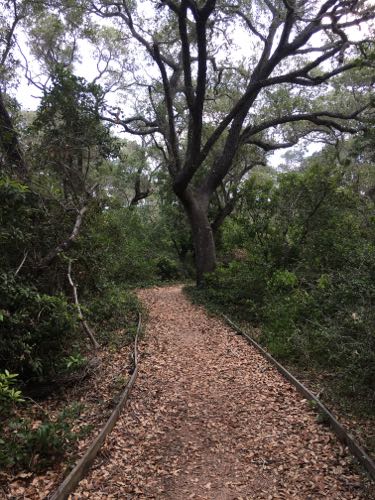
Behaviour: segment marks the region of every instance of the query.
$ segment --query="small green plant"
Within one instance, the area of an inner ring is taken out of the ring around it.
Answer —
[[[126,384],[128,380],[128,377],[123,375],[119,375],[114,381],[112,385],[115,390],[120,390],[125,387]]]
[[[22,397],[22,392],[14,387],[17,381],[18,374],[11,373],[7,370],[3,371],[5,372],[0,373],[0,413],[9,410],[9,407],[14,404],[19,403],[25,401]]]
[[[18,468],[27,467],[33,470],[41,470],[53,463],[63,456],[86,431],[84,427],[77,432],[72,432],[72,426],[74,421],[79,415],[83,406],[75,403],[67,407],[57,415],[55,419],[46,417],[37,424],[29,419],[11,419],[3,430],[0,439],[0,466]]]
[[[294,288],[298,283],[298,278],[294,273],[284,269],[279,269],[275,271],[270,281],[269,285],[276,290],[286,290]]]
[[[67,356],[69,357],[64,358],[64,362],[66,370],[71,371],[73,371],[80,368],[86,364],[87,360],[87,358],[83,356],[79,353],[76,353],[78,354]]]
[[[315,410],[317,410],[318,406],[317,402],[314,400],[309,400],[308,403],[311,408]]]

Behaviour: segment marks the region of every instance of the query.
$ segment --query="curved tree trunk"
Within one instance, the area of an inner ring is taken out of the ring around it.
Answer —
[[[204,282],[204,274],[209,273],[214,271],[216,267],[216,253],[214,237],[211,225],[208,218],[207,211],[207,202],[191,191],[186,191],[180,198],[188,216],[191,225],[195,256],[197,286],[203,286]]]

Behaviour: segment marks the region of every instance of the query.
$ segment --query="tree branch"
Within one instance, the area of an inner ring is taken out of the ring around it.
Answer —
[[[22,268],[27,258],[29,251],[25,251],[24,254],[24,256],[22,260],[14,274],[14,276],[17,276]]]
[[[343,132],[349,132],[353,133],[359,130],[352,127],[347,127],[333,120],[335,119],[348,121],[357,119],[360,114],[368,108],[368,106],[362,106],[362,107],[350,114],[346,114],[324,111],[318,112],[293,114],[272,119],[264,121],[258,125],[246,127],[241,134],[241,143],[248,143],[249,139],[259,133],[265,130],[278,125],[301,121],[309,121],[315,124],[331,127]]]
[[[237,191],[233,196],[233,197],[228,200],[224,206],[220,208],[213,221],[211,224],[211,227],[214,234],[216,234],[219,229],[225,220],[233,211],[236,205],[238,196],[238,195]]]
[[[150,121],[140,116],[132,117],[125,119],[121,119],[117,113],[109,112],[111,116],[100,115],[100,120],[106,121],[115,125],[119,125],[124,128],[125,132],[129,133],[133,135],[143,136],[155,133],[156,132],[161,132],[160,127],[156,125],[156,121]],[[148,128],[142,130],[129,127],[129,123],[136,123],[139,122],[143,122]]]
[[[138,170],[136,178],[134,185],[135,194],[130,202],[130,206],[136,206],[141,200],[146,198],[150,195],[151,191],[150,186],[147,187],[146,190],[142,191],[141,186],[141,177],[142,167],[138,169]]]
[[[184,76],[184,86],[187,104],[191,114],[193,109],[194,103],[194,97],[192,80],[191,69],[191,62],[190,47],[187,30],[186,15],[187,17],[187,1],[183,0],[181,4],[181,9],[178,11],[179,29],[181,39],[182,55],[182,60]]]
[[[153,48],[154,54],[154,58],[159,68],[162,77],[165,99],[166,111],[167,109],[168,123],[167,146],[172,157],[172,162],[169,163],[169,168],[172,175],[175,176],[180,169],[180,162],[178,150],[178,146],[173,109],[173,104],[171,96],[169,81],[167,76],[166,69],[161,57],[158,45],[155,43]]]
[[[68,275],[68,280],[73,290],[74,301],[78,312],[78,318],[81,323],[83,328],[90,340],[93,345],[94,349],[98,349],[100,346],[95,337],[95,336],[85,320],[82,311],[79,301],[78,297],[77,286],[73,281],[71,274],[72,261],[69,260],[67,277]]]
[[[253,34],[257,37],[264,43],[266,43],[266,37],[265,37],[256,29],[254,25],[251,21],[244,13],[239,10],[236,10],[233,12],[243,19],[247,26]]]
[[[70,248],[77,238],[79,234],[85,213],[87,212],[88,208],[87,201],[86,204],[78,211],[72,232],[69,237],[58,245],[45,256],[40,262],[38,266],[39,269],[45,268],[49,266],[56,258],[59,255]]]
[[[10,27],[10,28],[4,37],[5,43],[5,47],[0,60],[0,67],[4,66],[9,55],[10,51],[12,47],[12,40],[14,36],[15,31],[18,24],[25,16],[23,15],[19,15],[17,12],[15,3],[13,3],[14,9],[14,16],[13,21]]]
[[[128,27],[133,38],[138,41],[141,45],[145,47],[150,56],[154,59],[154,52],[153,45],[146,40],[136,29],[134,23],[131,13],[128,7],[125,2],[112,2],[116,7],[116,11],[110,11],[108,5],[101,8],[96,6],[94,1],[91,1],[90,3],[93,13],[103,18],[119,18],[123,20]],[[176,69],[176,65],[174,61],[162,54],[159,55],[163,63],[168,65],[171,69]],[[125,15],[122,10],[122,8],[125,12]]]

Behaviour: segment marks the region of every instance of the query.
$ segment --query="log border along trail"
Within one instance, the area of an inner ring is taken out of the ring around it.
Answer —
[[[183,294],[181,285],[141,290],[139,296],[149,310],[146,338],[141,347],[141,360],[138,378],[127,408],[107,440],[90,471],[70,498],[111,499],[245,499],[356,499],[371,498],[362,474],[355,469],[352,458],[329,428],[317,422],[315,413],[308,403],[253,346],[218,319],[209,317],[202,308],[191,304]]]

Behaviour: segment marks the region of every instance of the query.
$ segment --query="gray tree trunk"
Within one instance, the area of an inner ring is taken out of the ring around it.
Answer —
[[[190,190],[186,190],[182,196],[179,196],[187,213],[191,225],[195,256],[197,286],[204,286],[204,275],[214,271],[216,267],[216,251],[214,237],[211,225],[208,218],[208,202],[203,197],[198,195]]]

